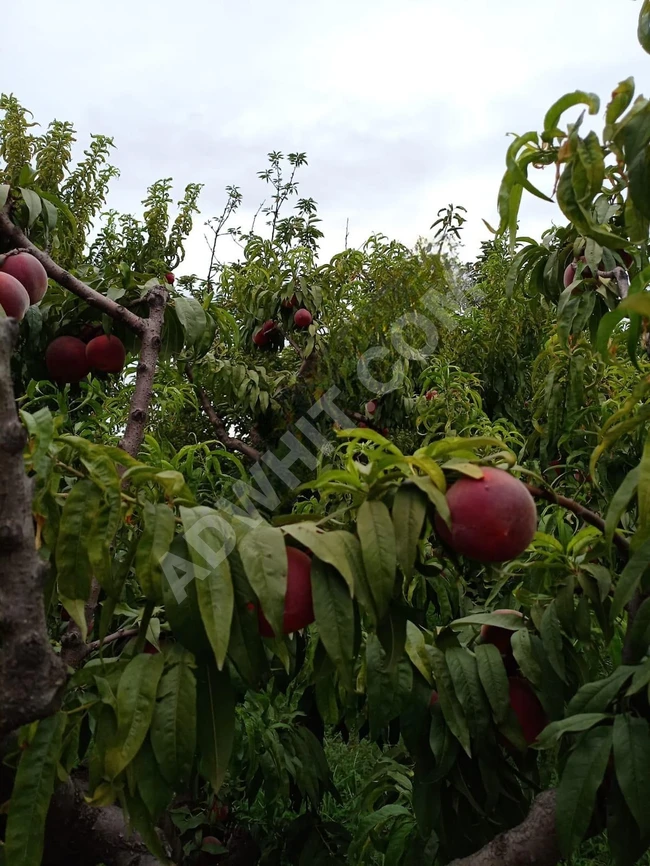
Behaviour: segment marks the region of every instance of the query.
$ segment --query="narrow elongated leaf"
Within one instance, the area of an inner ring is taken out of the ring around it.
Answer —
[[[19,188],[28,210],[28,228],[32,226],[40,214],[42,209],[42,203],[41,199],[37,193],[30,189],[22,187]]]
[[[639,42],[644,50],[650,54],[650,0],[644,0],[639,16],[638,27],[637,33]]]
[[[234,594],[228,556],[235,540],[230,527],[214,510],[202,507],[180,509],[191,557],[195,567],[196,584],[195,588],[199,611],[219,669],[221,670],[225,661],[229,642],[234,602]]]
[[[556,825],[559,845],[565,856],[569,856],[583,838],[589,826],[595,803],[596,795],[604,776],[612,746],[612,728],[601,726],[590,730],[581,737],[567,761],[557,790],[556,811]]]
[[[607,714],[601,713],[585,713],[583,714],[573,715],[569,718],[553,722],[547,726],[539,736],[537,742],[537,746],[542,749],[550,748],[565,734],[585,731],[590,729],[601,722],[610,718]]]
[[[395,494],[392,510],[392,518],[395,532],[397,561],[406,576],[410,578],[416,558],[418,544],[426,515],[427,500],[425,495],[414,486],[403,484]]]
[[[418,627],[414,623],[409,620],[406,624],[406,633],[405,650],[412,663],[424,678],[429,685],[433,685],[433,678],[430,657],[424,636]]]
[[[576,91],[571,93],[566,94],[555,102],[547,112],[544,121],[544,133],[543,138],[550,143],[557,132],[557,128],[562,114],[567,110],[576,105],[583,104],[587,106],[590,114],[598,114],[600,103],[599,97],[595,94],[582,91]]]
[[[154,714],[156,694],[164,663],[163,653],[153,655],[139,654],[130,661],[120,678],[117,693],[117,710],[118,725],[115,745],[107,751],[105,765],[109,780],[115,779],[135,757],[147,734]]]
[[[642,578],[650,564],[650,539],[647,539],[634,554],[623,570],[618,580],[615,591],[611,611],[612,620],[619,616],[636,591]]]
[[[168,554],[163,561],[163,571],[162,586],[166,615],[175,638],[197,657],[211,651],[211,646],[205,631],[198,604],[196,586],[198,581],[194,578],[195,570],[184,536],[177,535],[173,541]]]
[[[351,686],[352,678],[352,664],[354,652],[354,614],[353,603],[346,585],[335,569],[315,557],[312,562],[311,577],[314,611],[319,635],[328,654],[339,670],[345,683]]]
[[[206,314],[201,305],[195,298],[177,297],[174,301],[176,314],[180,322],[185,334],[185,346],[192,347],[200,341],[202,337],[207,324]]]
[[[392,597],[396,574],[396,550],[395,533],[388,509],[384,503],[377,500],[366,500],[359,509],[357,519],[357,527],[365,569],[367,574],[371,592],[376,605],[379,618],[382,619],[388,608]]]
[[[151,742],[156,759],[163,775],[171,785],[182,785],[188,782],[196,747],[196,681],[191,665],[191,656],[184,654],[179,661],[167,669],[160,680],[155,708],[151,726]]]
[[[550,663],[560,678],[565,681],[565,662],[563,652],[563,644],[562,640],[561,627],[556,608],[554,599],[547,607],[542,618],[540,633]]]
[[[609,677],[583,685],[569,702],[567,709],[567,716],[571,716],[576,714],[604,712],[616,697],[625,684],[633,675],[635,668],[631,666],[619,666]]]
[[[55,784],[57,764],[61,753],[66,722],[66,714],[58,713],[39,722],[34,737],[22,754],[18,767],[9,806],[3,851],[7,866],[40,866],[43,854],[45,821]]]
[[[431,657],[435,680],[439,696],[439,702],[448,726],[467,754],[471,757],[470,737],[467,722],[463,710],[455,693],[453,683],[444,653],[436,647],[431,648]]]
[[[616,716],[613,729],[613,745],[616,777],[626,802],[640,829],[643,838],[650,832],[650,727],[645,719],[626,714]]]
[[[56,551],[57,579],[61,594],[69,599],[87,601],[90,591],[92,572],[88,554],[88,545],[93,524],[96,519],[103,500],[102,491],[90,480],[82,479],[73,486],[66,500],[62,513]]]
[[[490,718],[490,711],[488,702],[482,688],[478,670],[477,661],[473,654],[466,648],[452,647],[446,651],[445,656],[456,694],[462,707],[471,732],[477,737],[484,735],[488,729]]]
[[[283,531],[310,549],[321,560],[335,567],[343,577],[348,585],[352,598],[358,594],[362,597],[362,588],[366,581],[360,545],[356,536],[349,532],[342,530],[336,530],[327,532],[312,523],[300,523],[282,527]]]
[[[511,644],[514,657],[518,664],[524,676],[528,679],[535,685],[539,686],[542,684],[543,672],[533,646],[533,640],[530,633],[527,629],[523,628],[513,633],[511,640]]]
[[[163,775],[149,738],[147,737],[131,765],[137,785],[137,790],[142,800],[145,804],[152,818],[157,822],[169,805],[177,786],[170,785]]]
[[[283,534],[281,530],[264,523],[249,531],[239,544],[239,552],[248,579],[260,602],[266,617],[277,636],[283,633],[284,600],[286,592],[288,565],[287,556]]]
[[[159,603],[162,602],[162,561],[169,551],[175,532],[175,519],[173,511],[165,504],[156,504],[146,501],[144,509],[144,528],[135,554],[135,567],[136,575],[146,599]]]
[[[213,663],[200,666],[197,672],[197,742],[199,753],[199,771],[211,784],[215,793],[219,791],[227,772],[234,740],[235,718],[235,697],[228,673],[219,671]]]
[[[605,537],[610,544],[611,542],[622,516],[627,509],[638,487],[640,475],[640,469],[638,466],[630,470],[612,498],[606,515],[605,524]]]
[[[377,635],[370,634],[366,642],[366,679],[370,728],[370,736],[375,739],[384,727],[401,713],[405,702],[410,698],[413,682],[413,667],[405,656],[392,666],[387,663],[387,656]]]
[[[498,648],[491,644],[476,645],[475,652],[480,680],[491,707],[494,718],[497,724],[505,723],[510,705],[509,698],[509,687],[507,675],[501,655]]]

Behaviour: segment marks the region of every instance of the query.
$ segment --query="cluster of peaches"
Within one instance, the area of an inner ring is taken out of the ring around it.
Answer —
[[[254,344],[259,348],[275,348],[278,338],[282,339],[277,322],[273,319],[269,319],[256,329],[252,339]],[[312,314],[305,308],[301,308],[295,311],[293,318],[294,324],[296,328],[303,329],[309,327],[313,320]],[[295,294],[289,299],[283,300],[281,304],[284,309],[292,309],[298,305],[298,301]]]

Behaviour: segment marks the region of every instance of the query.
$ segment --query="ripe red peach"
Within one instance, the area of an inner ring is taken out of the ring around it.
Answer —
[[[528,681],[522,677],[509,677],[509,690],[510,704],[521,726],[525,740],[528,745],[534,742],[547,725],[548,721],[546,714],[537,696]]]
[[[481,626],[480,635],[483,641],[495,645],[499,650],[502,656],[512,654],[511,643],[512,631],[502,627],[485,624]],[[519,611],[511,609],[498,609],[492,612],[498,614],[512,614],[517,616],[523,618],[523,614]]]
[[[284,613],[283,618],[283,633],[288,634],[301,630],[314,621],[314,616],[311,579],[311,558],[304,552],[292,547],[286,548],[288,566]],[[273,631],[260,606],[258,614],[260,633],[265,637],[274,637]]]
[[[0,271],[0,306],[4,311],[7,317],[19,320],[23,319],[30,305],[30,301],[29,296],[23,285],[15,278],[9,274]]]
[[[45,356],[46,365],[50,376],[54,381],[62,384],[78,382],[88,374],[90,368],[86,356],[86,345],[76,337],[63,336],[55,339],[48,347]]]
[[[30,299],[30,304],[38,303],[46,293],[48,285],[48,278],[45,269],[39,260],[29,253],[20,253],[7,257],[0,267],[0,272],[11,275],[23,285]]]
[[[374,415],[376,411],[377,407],[377,406],[376,402],[371,400],[372,401],[367,402],[366,405],[366,412],[370,415]]]
[[[312,320],[312,315],[308,310],[304,309],[299,309],[294,316],[294,322],[297,328],[306,328],[311,324]]]
[[[534,500],[525,485],[506,471],[490,467],[482,467],[484,477],[480,479],[464,477],[454,483],[446,493],[451,517],[451,531],[437,513],[435,517],[435,527],[442,540],[455,551],[470,559],[486,562],[505,562],[516,558],[526,549],[532,540],[537,526],[537,514]]]
[[[91,369],[107,373],[119,373],[123,369],[126,356],[125,348],[122,342],[117,336],[103,334],[91,340],[86,347],[86,356]]]

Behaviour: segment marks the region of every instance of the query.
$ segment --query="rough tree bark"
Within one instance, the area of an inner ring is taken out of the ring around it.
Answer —
[[[143,441],[148,418],[154,379],[161,347],[165,308],[169,297],[167,289],[160,284],[151,289],[147,296],[150,312],[149,318],[144,320],[141,332],[141,347],[134,391],[130,407],[129,416],[125,433],[120,443],[120,448],[135,458]]]
[[[534,498],[543,499],[551,503],[556,504],[570,511],[575,514],[587,523],[597,528],[604,534],[605,530],[605,522],[602,517],[574,500],[557,494],[551,490],[544,489],[529,485],[526,485],[531,494]],[[613,539],[613,543],[626,558],[629,556],[630,545],[627,539],[615,532]]]
[[[108,866],[161,866],[160,861],[149,853],[146,846],[137,834],[129,835],[123,812],[118,806],[96,807],[90,806],[85,802],[83,786],[79,781],[69,781],[57,787],[49,809],[46,827],[46,851],[42,866],[66,866],[72,862],[77,866],[94,866],[101,862]]]
[[[0,319],[0,738],[21,725],[47,716],[55,711],[66,677],[65,667],[53,652],[47,635],[43,597],[43,587],[48,565],[41,561],[36,550],[32,506],[32,484],[25,474],[23,452],[27,439],[26,433],[18,418],[10,373],[10,360],[19,328],[14,319]]]
[[[195,384],[192,367],[188,363],[185,368],[186,375],[188,379],[194,386],[202,408],[211,424],[215,432],[216,437],[224,446],[227,450],[240,452],[254,462],[260,462],[262,454],[255,448],[247,444],[241,440],[230,436],[222,419],[217,413],[204,389],[199,385]]]
[[[561,857],[557,842],[555,823],[556,796],[554,790],[547,790],[536,797],[527,816],[522,823],[498,836],[477,852],[467,857],[453,861],[448,866],[555,866]]]

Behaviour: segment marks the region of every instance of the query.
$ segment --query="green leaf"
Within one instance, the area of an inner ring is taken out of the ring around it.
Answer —
[[[191,656],[185,653],[165,671],[160,681],[154,713],[151,725],[151,744],[162,775],[173,787],[188,784],[196,747],[196,682],[192,667]]]
[[[235,697],[228,673],[219,671],[214,664],[200,665],[197,674],[197,742],[199,754],[199,772],[211,783],[214,793],[218,792],[224,780],[230,760],[234,740],[235,724]]]
[[[23,187],[19,187],[21,193],[28,210],[28,226],[30,229],[40,214],[42,209],[42,202],[40,197],[33,190]]]
[[[86,601],[90,593],[92,571],[88,553],[88,545],[94,521],[96,520],[103,498],[102,491],[90,480],[82,479],[71,488],[62,511],[56,550],[57,579],[60,593],[68,599]]]
[[[650,0],[644,0],[643,4],[640,10],[637,33],[639,42],[644,50],[650,54]]]
[[[611,543],[622,516],[628,508],[629,504],[636,492],[639,483],[640,471],[640,467],[637,466],[628,472],[625,478],[612,497],[610,503],[605,520],[605,537],[608,543]]]
[[[154,753],[150,738],[147,737],[135,758],[133,764],[129,768],[137,781],[137,789],[153,820],[158,821],[170,804],[174,793],[175,787],[169,784],[162,774],[160,766]]]
[[[541,138],[550,143],[554,137],[557,137],[559,132],[558,127],[559,122],[562,115],[565,111],[576,105],[583,104],[587,106],[590,114],[594,115],[598,113],[600,106],[600,102],[599,97],[595,94],[582,91],[574,91],[576,92],[566,94],[554,103],[548,111],[544,120],[544,132]]]
[[[437,689],[439,694],[439,703],[448,726],[469,757],[471,757],[471,752],[469,731],[466,719],[455,692],[452,680],[444,653],[436,647],[431,647],[431,654],[432,665]]]
[[[542,749],[547,749],[554,745],[564,734],[569,733],[583,732],[592,728],[601,722],[610,718],[607,714],[601,713],[585,713],[583,714],[573,715],[569,718],[553,722],[548,725],[539,736],[536,745]]]
[[[565,664],[563,652],[563,645],[561,627],[557,612],[555,599],[546,608],[542,618],[540,632],[543,644],[546,651],[549,662],[560,678],[566,682]]]
[[[474,626],[491,625],[514,631],[525,630],[526,626],[522,617],[512,614],[484,613],[486,614],[473,614],[453,621],[449,626],[453,628],[467,626]]]
[[[411,576],[417,554],[417,548],[426,515],[427,500],[423,493],[412,485],[402,484],[395,494],[392,510],[392,517],[396,542],[396,550],[397,562],[407,578]]]
[[[0,184],[0,208],[4,207],[7,201],[10,190],[10,184]]]
[[[195,589],[199,609],[206,633],[212,647],[219,670],[223,668],[228,648],[234,603],[234,593],[229,563],[227,557],[234,544],[234,534],[229,524],[212,509],[200,506],[193,508],[181,508],[181,516],[195,571],[196,580]]]
[[[185,647],[198,656],[212,651],[203,623],[198,605],[196,585],[198,581],[194,577],[195,570],[185,538],[178,534],[173,541],[168,554],[163,561],[163,572],[162,586],[166,615],[175,638]]]
[[[164,655],[160,653],[155,655],[139,654],[130,661],[120,678],[117,693],[117,714],[118,724],[115,744],[107,752],[105,762],[106,771],[110,780],[115,779],[132,761],[140,748],[147,734],[154,714],[156,695],[164,664]]]
[[[392,597],[396,574],[396,544],[394,528],[387,506],[379,500],[366,500],[358,510],[357,527],[365,569],[369,581],[371,594],[375,602],[379,619],[382,619],[388,609]]]
[[[429,685],[433,686],[433,678],[430,657],[423,633],[420,630],[417,625],[409,620],[406,624],[406,631],[405,650],[412,663],[424,678]]]
[[[476,658],[468,649],[460,647],[452,647],[446,651],[445,656],[456,694],[462,707],[470,729],[473,735],[479,738],[486,734],[489,726],[490,718],[490,709],[481,684]]]
[[[311,577],[314,610],[319,636],[328,654],[339,670],[346,685],[352,687],[352,663],[354,655],[354,638],[355,628],[353,603],[346,585],[335,569],[315,557],[312,562]]]
[[[283,533],[279,528],[272,527],[263,522],[248,532],[241,541],[238,548],[247,577],[260,602],[265,615],[276,635],[283,634],[284,601],[287,583],[288,562]]]
[[[359,541],[355,535],[343,530],[325,531],[315,524],[306,522],[282,527],[283,532],[292,537],[311,550],[321,560],[335,567],[345,580],[349,588],[351,596],[355,597],[359,591],[366,583],[366,579]]]
[[[507,675],[501,655],[498,648],[491,644],[482,644],[475,647],[475,653],[480,680],[491,707],[494,718],[497,724],[505,723],[510,705],[509,694],[509,687]]]
[[[620,666],[607,678],[584,684],[573,697],[569,703],[566,711],[568,716],[579,714],[604,712],[616,697],[625,684],[633,675],[635,668],[631,666]]]
[[[185,336],[185,344],[189,349],[200,341],[206,328],[207,323],[206,314],[201,305],[196,299],[184,297],[176,297],[174,301],[175,310],[184,332]]]
[[[135,558],[135,572],[145,597],[149,600],[158,603],[162,602],[162,561],[168,552],[175,534],[175,519],[173,511],[165,504],[156,504],[149,502],[145,502],[144,511],[144,528],[137,547]]]
[[[650,564],[650,539],[647,539],[627,563],[618,580],[614,594],[611,611],[611,617],[612,621],[622,613],[626,605],[630,601],[637,589],[642,578]]]
[[[39,721],[32,741],[23,752],[18,765],[8,812],[3,852],[7,866],[40,866],[43,854],[45,822],[55,783],[57,766],[61,752],[66,724],[66,716],[63,712]]]
[[[622,794],[644,837],[650,833],[650,812],[648,807],[650,802],[650,729],[646,720],[629,714],[615,716],[613,730],[613,745],[616,775]]]
[[[585,733],[578,741],[567,761],[557,790],[556,809],[556,826],[560,848],[566,857],[572,853],[583,838],[590,824],[597,793],[605,773],[612,745],[612,728],[600,726]]]
[[[639,481],[637,491],[638,517],[636,532],[633,541],[633,550],[638,549],[642,542],[650,537],[650,435],[645,440],[642,456],[639,466]]]
[[[543,679],[543,673],[538,659],[534,650],[532,638],[530,632],[524,628],[513,633],[511,640],[511,645],[514,657],[525,678],[531,681],[535,686],[540,686]]]
[[[628,295],[627,298],[620,302],[618,309],[623,311],[636,313],[646,318],[650,316],[650,292],[645,291],[632,295]]]
[[[171,861],[167,857],[161,840],[156,830],[156,826],[144,802],[138,797],[131,796],[127,790],[122,792],[121,800],[124,810],[128,818],[129,829],[138,833],[144,841],[151,853],[162,866],[170,866]]]
[[[650,642],[650,598],[646,598],[642,603],[638,609],[631,627],[628,628],[628,633],[627,638],[630,657],[629,661],[638,661],[646,655]]]
[[[413,684],[413,669],[408,658],[403,656],[396,664],[388,664],[387,656],[377,635],[369,634],[366,643],[365,653],[366,661],[366,685],[371,738],[376,739],[384,727],[401,713],[405,703],[410,697]]]
[[[631,77],[619,83],[612,93],[612,98],[606,109],[606,124],[611,125],[627,110],[632,101],[635,89],[634,79]]]

